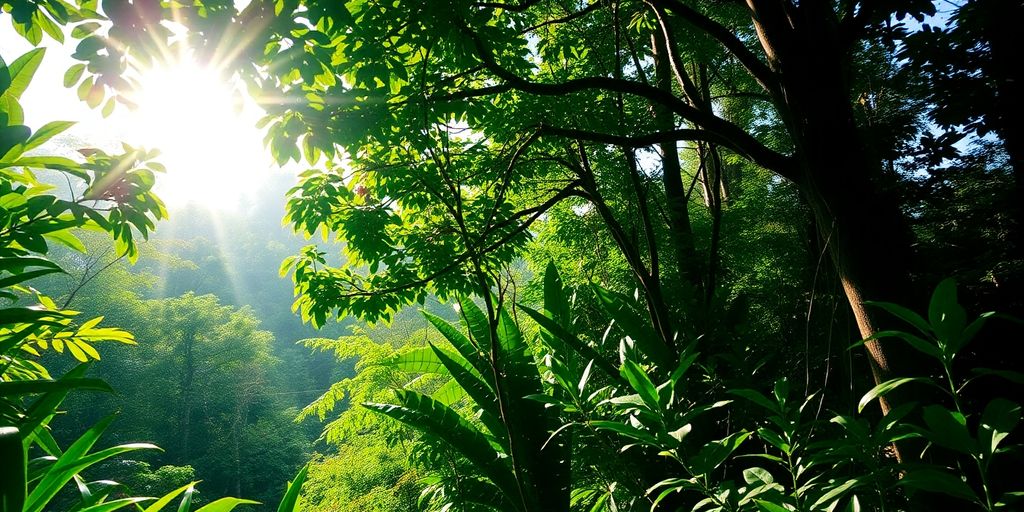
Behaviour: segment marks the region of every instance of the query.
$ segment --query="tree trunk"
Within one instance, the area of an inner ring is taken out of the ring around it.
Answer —
[[[782,83],[783,103],[778,107],[793,138],[801,174],[798,185],[811,208],[822,239],[829,252],[862,338],[870,338],[880,331],[878,313],[864,306],[866,300],[908,303],[908,276],[911,238],[897,203],[883,188],[881,161],[864,145],[855,121],[848,82],[849,52],[839,37],[839,25],[831,4],[826,2],[805,2],[788,14],[774,9],[769,4],[752,0],[760,38]],[[909,375],[914,358],[905,356],[904,347],[871,340],[865,343],[874,381],[879,383],[897,375]],[[887,413],[893,403],[900,401],[895,394],[880,401],[883,413]]]
[[[663,184],[665,191],[668,226],[675,250],[680,278],[693,288],[686,299],[692,301],[701,297],[703,293],[703,270],[696,252],[694,238],[688,208],[687,191],[682,179],[680,159],[676,142],[672,141],[660,144],[663,166]],[[655,86],[670,93],[672,92],[672,75],[670,59],[664,38],[655,33],[652,38],[655,66]],[[659,131],[667,132],[675,129],[674,115],[667,106],[655,104],[653,107],[656,127]]]
[[[703,180],[706,191],[705,202],[711,214],[711,235],[707,268],[704,285],[705,289],[705,306],[710,307],[713,301],[717,280],[717,274],[720,261],[720,249],[722,214],[722,206],[724,195],[724,167],[718,145],[711,143],[699,143],[700,167],[704,174]],[[701,108],[710,113],[714,112],[707,64],[702,63],[697,66],[695,74],[696,88],[700,95]]]
[[[983,25],[982,38],[990,42],[991,64],[988,71],[995,83],[996,92],[995,125],[1011,164],[1014,180],[1014,193],[1013,214],[1015,223],[1013,232],[1014,252],[1019,257],[1024,254],[1024,129],[1021,125],[1018,113],[1024,109],[1024,70],[1020,64],[1019,50],[1022,39],[1019,26],[1021,17],[1024,13],[1024,3],[1017,0],[992,0],[985,2],[980,2],[975,7],[987,22]]]

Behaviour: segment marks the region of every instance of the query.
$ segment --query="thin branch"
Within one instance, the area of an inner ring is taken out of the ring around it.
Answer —
[[[648,200],[646,190],[640,179],[639,167],[635,153],[632,148],[623,148],[623,152],[627,162],[630,181],[637,199],[637,203],[647,243],[650,263],[650,272],[652,279],[660,279],[660,262],[656,238],[648,206]]]
[[[729,51],[762,87],[773,97],[779,94],[775,73],[764,63],[728,28],[711,18],[700,13],[678,0],[649,0],[653,5],[663,8],[683,19],[716,40]]]
[[[543,125],[539,131],[544,135],[550,135],[578,139],[624,147],[644,147],[674,141],[700,141],[718,144],[731,148],[726,139],[718,134],[702,129],[679,129],[663,132],[652,133],[636,136],[619,136],[605,133]],[[757,154],[753,154],[737,151],[737,153],[791,181],[795,181],[796,173],[793,159],[765,148],[766,152],[762,151]]]
[[[90,276],[83,275],[78,284],[74,289],[73,288],[63,303],[60,309],[64,309],[68,308],[73,300],[81,289],[103,272],[127,256],[125,252],[109,262]]]
[[[595,2],[582,10],[574,12],[564,17],[548,20],[534,25],[525,29],[520,33],[527,33],[532,32],[542,27],[556,24],[560,24],[568,22],[583,16],[593,11],[602,6],[602,2]]]
[[[712,96],[710,99],[714,101],[731,98],[745,98],[762,101],[771,102],[772,100],[770,97],[762,93],[752,92],[736,91],[734,92],[726,93]]]
[[[463,25],[462,32],[471,39],[484,66],[500,78],[510,83],[514,88],[531,94],[551,96],[563,96],[571,93],[597,89],[639,96],[667,107],[680,116],[714,133],[717,137],[714,141],[741,155],[747,156],[763,166],[786,177],[787,158],[768,148],[747,132],[736,125],[714,115],[695,108],[667,91],[651,86],[627,80],[604,77],[587,77],[574,79],[561,83],[543,83],[531,82],[500,66],[483,41],[475,32]]]
[[[493,207],[489,213],[486,221],[484,225],[489,226],[497,212],[500,205],[504,200],[506,193],[511,182],[514,167],[532,144],[538,140],[541,132],[537,130],[526,138],[526,140],[520,145],[512,156],[506,169],[501,182],[494,201]]]
[[[479,251],[480,256],[489,253],[503,246],[515,237],[527,230],[542,214],[559,202],[569,197],[582,195],[577,188],[579,181],[575,181],[540,205],[517,213],[512,217],[521,217],[529,214],[529,218],[503,237]],[[464,253],[457,257],[449,265],[422,278],[388,288],[373,290],[361,290],[357,292],[343,294],[345,298],[360,297],[368,297],[385,295],[402,291],[425,285],[451,272],[470,258],[470,253]],[[500,222],[494,226],[491,231],[505,224]]]
[[[678,83],[691,104],[696,105],[700,103],[700,96],[694,83],[682,69],[678,48],[676,41],[665,17],[663,9],[655,5],[651,0],[647,0],[647,3],[654,12],[661,29],[664,49],[667,54],[671,70],[675,76]],[[652,34],[652,38],[659,37],[655,34]]]
[[[522,12],[539,3],[540,3],[540,0],[524,0],[523,2],[517,5],[497,2],[478,2],[470,5],[473,7],[497,9],[500,9],[511,12]]]

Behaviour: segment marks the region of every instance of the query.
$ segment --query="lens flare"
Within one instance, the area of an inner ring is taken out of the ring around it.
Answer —
[[[171,208],[191,203],[215,210],[232,209],[244,203],[266,177],[270,162],[261,143],[262,136],[255,125],[260,116],[259,110],[240,87],[232,86],[214,69],[206,68],[187,58],[179,58],[175,62],[148,70],[139,77],[137,90],[132,99],[138,107],[128,115],[128,137],[137,144],[162,151],[158,161],[167,167],[167,174],[158,177],[156,191]]]

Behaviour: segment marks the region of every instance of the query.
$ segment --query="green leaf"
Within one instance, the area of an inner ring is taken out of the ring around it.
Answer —
[[[46,269],[42,269],[18,273],[0,279],[0,288],[6,288],[39,277],[55,273],[63,273],[63,271],[59,269]]]
[[[153,500],[153,498],[147,497],[130,497],[109,501],[80,509],[76,512],[109,512],[129,506]]]
[[[27,52],[15,60],[9,67],[9,71],[11,79],[10,84],[3,93],[4,97],[12,98],[16,100],[20,98],[30,83],[42,60],[45,53],[45,48],[37,48]]]
[[[89,465],[82,462],[91,461],[87,454],[113,420],[115,416],[109,416],[101,420],[82,435],[59,457],[57,462],[51,467],[29,495],[23,512],[41,512],[57,492],[80,471]]]
[[[1005,399],[998,398],[988,403],[982,414],[978,435],[980,448],[984,450],[985,459],[990,459],[996,452],[1000,443],[1015,429],[1021,418],[1021,405]]]
[[[84,244],[69,230],[62,230],[45,234],[44,237],[49,240],[59,243],[80,253],[85,253],[87,250]]]
[[[616,292],[594,285],[595,292],[598,297],[603,308],[610,317],[614,319],[617,326],[636,343],[637,347],[660,368],[668,369],[674,366],[670,351],[663,341],[655,332],[648,318],[635,312],[626,297]]]
[[[656,387],[641,367],[632,361],[626,359],[621,368],[621,375],[629,382],[631,387],[637,392],[647,406],[656,411],[661,409],[659,395]]]
[[[194,485],[189,485],[183,496],[181,501],[179,504],[177,512],[190,512],[192,504],[193,499],[196,493]]]
[[[556,322],[563,324],[568,324],[570,320],[570,309],[569,304],[564,295],[565,290],[561,278],[553,261],[549,260],[544,275],[544,308],[551,315],[550,318]]]
[[[4,270],[13,273],[23,272],[26,268],[37,267],[47,268],[61,270],[60,266],[46,258],[31,256],[16,256],[14,257],[0,257],[0,270]]]
[[[498,321],[497,330],[498,339],[503,355],[510,355],[517,359],[522,359],[521,355],[528,348],[523,338],[522,333],[515,321],[503,306],[498,312]],[[528,364],[533,361],[522,361]]]
[[[429,347],[418,347],[398,355],[386,363],[387,365],[408,373],[445,374],[448,372],[435,355],[435,352]]]
[[[586,366],[577,384],[576,389],[578,394],[582,395],[587,384],[589,380],[594,363],[594,360],[590,360]]]
[[[298,472],[293,481],[289,483],[287,490],[278,507],[278,512],[293,512],[297,509],[299,493],[306,477],[309,467],[308,463]]]
[[[527,314],[545,330],[557,338],[574,351],[581,359],[594,361],[598,368],[621,384],[627,383],[621,379],[620,373],[610,361],[600,355],[597,351],[548,317],[541,313],[527,306],[520,304],[519,309]]]
[[[489,352],[490,348],[490,327],[487,317],[476,304],[472,300],[467,298],[459,301],[462,321],[470,335],[470,339],[484,352]]]
[[[708,404],[692,407],[677,418],[677,422],[690,422],[707,412],[714,409],[719,408],[732,403],[732,400],[723,400]]]
[[[191,482],[166,494],[153,503],[146,507],[142,512],[159,512],[174,499],[179,495],[189,490],[194,488],[195,482]]]
[[[499,417],[496,402],[496,398],[490,385],[478,374],[474,372],[468,362],[458,360],[432,344],[429,344],[429,349],[433,350],[438,361],[453,377],[479,407]]]
[[[0,115],[6,114],[6,119],[10,126],[4,126],[4,119],[0,117],[0,169],[12,166],[8,162],[21,156],[23,152],[23,144],[31,137],[31,130],[26,126],[17,124],[23,122],[21,109],[14,100],[0,96]],[[16,208],[25,204],[25,195],[18,193],[6,193],[0,202],[0,207],[9,208]]]
[[[105,118],[109,117],[114,111],[116,106],[116,102],[114,97],[110,97],[105,103],[101,110],[101,117]]]
[[[861,512],[862,508],[859,499],[857,495],[853,495],[847,505],[844,509],[844,512]]]
[[[455,348],[481,375],[489,375],[492,373],[489,364],[486,359],[485,353],[472,343],[469,338],[461,333],[451,324],[437,316],[425,311],[422,312],[426,318]]]
[[[100,23],[94,22],[86,22],[75,26],[72,30],[71,36],[75,39],[81,39],[90,35],[101,27]]]
[[[816,510],[822,507],[828,507],[838,500],[850,490],[863,484],[864,483],[861,479],[854,478],[847,481],[830,489],[815,501],[811,508],[812,510]]]
[[[757,430],[758,437],[788,455],[792,454],[792,448],[791,444],[787,442],[775,432],[764,427],[762,427]]]
[[[86,67],[85,64],[79,63],[80,64],[75,64],[68,68],[63,77],[63,85],[67,88],[72,88],[77,84],[84,72]]]
[[[0,95],[2,95],[11,84],[11,76],[10,71],[5,61],[0,56]]]
[[[943,317],[947,312],[958,304],[957,299],[957,292],[955,280],[951,278],[946,278],[939,283],[934,290],[929,303],[928,315],[930,324],[933,328],[941,323]]]
[[[22,148],[22,152],[26,152],[36,148],[47,142],[56,136],[62,133],[76,123],[69,121],[53,121],[44,125],[34,132]]]
[[[866,301],[865,304],[880,308],[901,319],[914,327],[919,331],[926,336],[930,336],[933,334],[932,329],[928,322],[922,317],[908,308],[896,304],[884,302]]]
[[[700,354],[695,352],[691,353],[685,350],[680,356],[680,360],[679,363],[673,371],[670,377],[673,386],[679,381],[692,366],[693,364],[698,358]]]
[[[64,157],[48,156],[30,156],[18,158],[12,162],[0,163],[0,168],[13,166],[62,170],[74,170],[80,168],[79,164],[73,160]]]
[[[645,492],[649,495],[659,489],[664,488],[654,500],[651,506],[651,511],[656,510],[658,505],[669,496],[682,490],[691,489],[700,489],[702,488],[691,479],[673,478],[660,481]],[[589,510],[589,512],[599,512],[607,510],[604,506],[605,502],[612,491],[608,491],[610,493],[602,495],[602,499],[598,500]],[[692,509],[692,511],[697,511],[703,508],[702,502],[698,502]],[[710,501],[709,498],[704,501]]]
[[[468,397],[464,389],[453,379],[450,379],[431,393],[431,397],[446,405],[451,406],[464,398]]]
[[[64,35],[59,25],[52,20],[45,14],[43,10],[37,10],[33,13],[32,17],[34,24],[39,27],[48,35],[56,41],[62,43],[64,40]]]
[[[26,499],[27,471],[28,464],[27,457],[27,452],[24,448],[19,430],[14,427],[0,426],[0,467],[4,467],[4,476],[0,481],[0,511],[20,512],[23,508]]]
[[[977,449],[975,440],[971,436],[966,425],[966,419],[961,413],[949,410],[939,405],[931,405],[924,408],[923,413],[924,420],[929,429],[924,434],[929,441],[939,445],[961,453],[970,454],[976,453]]]
[[[781,378],[776,381],[773,387],[773,395],[779,404],[781,409],[784,405],[789,395],[789,381],[785,378]]]
[[[900,331],[890,330],[877,332],[868,339],[883,339],[889,337],[893,337],[901,339],[906,342],[914,349],[936,359],[941,359],[941,353],[939,347],[934,343],[923,339],[912,334]],[[854,345],[855,346],[862,344],[863,340]]]
[[[754,500],[758,508],[762,512],[792,512],[791,509],[785,507],[781,505],[763,500]]]
[[[51,459],[54,463],[59,456],[63,453],[57,442],[53,437],[48,428],[36,428],[30,435],[31,441],[23,444],[29,446],[34,443],[50,456],[45,458]],[[26,441],[30,441],[27,437]],[[41,478],[41,474],[37,476]]]
[[[21,430],[34,433],[37,432],[37,427],[45,424],[48,420],[56,411],[67,395],[70,389],[62,389],[58,388],[44,394],[33,402],[29,407],[25,414],[20,426]],[[85,364],[81,364],[69,371],[59,379],[60,381],[76,379],[82,378],[89,366]]]
[[[689,423],[675,430],[668,432],[668,435],[680,443],[684,440],[687,435],[692,431],[692,424]]]
[[[229,512],[231,511],[240,505],[258,505],[261,503],[256,501],[231,497],[226,497],[217,500],[202,507],[195,512]]]
[[[746,483],[751,484],[755,484],[759,483],[768,484],[774,481],[770,472],[763,468],[757,467],[753,467],[743,470],[743,476]]]
[[[657,439],[650,433],[633,426],[618,421],[602,420],[592,420],[587,423],[592,427],[598,429],[613,431],[633,440],[642,442],[651,446],[658,446]]]
[[[426,434],[443,440],[475,466],[508,497],[513,499],[518,496],[518,488],[511,470],[506,464],[506,459],[499,455],[480,431],[450,408],[425,395],[409,390],[398,390],[397,394],[401,405],[373,403],[362,403],[367,409],[392,418]]]
[[[960,477],[944,471],[932,469],[913,469],[906,472],[903,477],[896,484],[913,489],[945,494],[978,503],[979,501],[975,493]]]
[[[890,392],[894,389],[910,382],[929,382],[928,379],[917,377],[911,378],[899,378],[890,380],[877,385],[867,392],[861,399],[858,404],[858,412],[862,412],[867,405]]]
[[[713,471],[721,465],[751,434],[751,432],[745,431],[740,431],[720,440],[709,442],[694,456],[690,458],[689,462],[690,472],[696,476],[705,475]]]
[[[729,390],[728,393],[747,399],[747,400],[764,408],[773,413],[777,413],[779,408],[777,404],[768,399],[764,394],[752,389],[735,389],[733,390]]]
[[[958,304],[956,285],[954,279],[948,278],[940,282],[933,293],[929,306],[929,321],[938,338],[951,344],[947,350],[950,354],[959,349],[957,341],[966,326],[966,311]]]

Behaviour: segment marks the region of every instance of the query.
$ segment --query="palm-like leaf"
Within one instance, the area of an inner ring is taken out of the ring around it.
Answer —
[[[121,445],[109,448],[90,454],[90,450],[113,420],[114,416],[108,416],[92,427],[69,447],[47,471],[28,495],[24,508],[24,512],[41,512],[60,489],[82,471],[88,467],[119,454],[142,449],[158,449],[155,445],[141,443]]]
[[[107,502],[99,503],[95,505],[81,509],[79,512],[109,512],[126,507],[152,500],[152,498],[142,497],[132,497],[128,498],[117,499]]]
[[[517,306],[539,324],[545,333],[550,334],[550,340],[558,343],[546,343],[558,353],[560,347],[552,345],[561,345],[561,351],[571,351],[586,361],[594,361],[596,366],[602,370],[606,375],[616,380],[620,377],[619,372],[612,363],[602,356],[598,352],[550,318],[530,307],[523,305]]]
[[[636,312],[631,305],[627,297],[619,293],[594,285],[594,289],[605,312],[612,318],[623,333],[633,339],[640,351],[661,368],[674,368],[673,358],[669,349],[655,332],[648,318]]]
[[[510,498],[518,495],[515,477],[506,463],[505,458],[492,447],[484,434],[453,410],[428,396],[409,390],[398,390],[397,394],[401,405],[372,403],[363,403],[364,407],[397,420],[417,430],[446,442],[472,464],[503,493]]]
[[[492,388],[467,363],[463,364],[449,356],[431,343],[430,348],[435,349],[437,358],[447,369],[455,381],[477,405],[481,410],[480,419],[504,450],[508,450],[508,439],[507,430],[501,422],[496,397]]]
[[[484,352],[478,346],[474,345],[468,337],[460,332],[455,327],[439,317],[428,312],[422,312],[427,319],[452,345],[472,366],[480,375],[490,375],[491,371]]]
[[[475,343],[484,354],[490,349],[490,325],[486,316],[476,303],[467,298],[460,301],[460,310],[462,317],[462,322],[469,333],[471,341]]]

